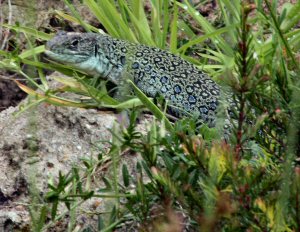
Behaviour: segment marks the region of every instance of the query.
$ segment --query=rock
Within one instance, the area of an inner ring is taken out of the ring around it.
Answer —
[[[74,164],[78,164],[81,158],[90,157],[97,159],[100,145],[104,150],[108,143],[99,143],[99,141],[110,141],[111,137],[109,130],[113,125],[116,119],[114,114],[107,112],[103,112],[92,109],[67,108],[50,105],[43,103],[15,117],[20,107],[11,107],[5,110],[0,113],[0,223],[0,231],[6,231],[7,225],[14,224],[13,228],[22,227],[29,223],[30,218],[26,209],[21,205],[30,203],[29,185],[33,180],[35,188],[43,195],[47,190],[47,184],[50,176],[53,180],[57,180],[58,172],[68,173]]]
[[[10,107],[0,113],[0,227],[0,231],[31,231],[32,229],[29,207],[36,201],[36,196],[41,199],[49,191],[48,186],[49,181],[57,183],[59,172],[66,174],[75,166],[83,167],[82,158],[91,158],[97,161],[99,152],[104,150],[105,160],[110,157],[106,155],[112,138],[110,130],[115,125],[127,126],[128,118],[124,114],[118,115],[108,111],[101,111],[94,109],[88,109],[61,107],[42,103],[29,109],[24,110],[33,99],[28,97],[15,107]],[[78,211],[83,212],[91,211],[100,213],[110,211],[115,204],[116,200],[112,198],[92,198],[83,203]],[[131,176],[136,176],[136,163],[140,158],[139,154],[133,154],[126,152],[117,159],[117,172],[119,183],[123,183],[122,174],[122,164],[126,165]],[[112,179],[113,174],[111,162],[105,162],[99,166],[93,175],[93,181],[90,185],[89,190],[95,190],[105,187],[101,177]],[[93,215],[86,215],[82,213],[76,215],[76,226],[83,228],[88,225],[96,227],[98,218]],[[71,78],[54,72],[48,79],[48,83],[51,89],[62,89],[62,84],[52,80],[56,77]],[[141,133],[145,134],[147,125],[152,122],[153,116],[147,115],[141,120],[137,128]],[[60,221],[58,228],[55,224],[48,231],[66,231],[69,221],[68,215]],[[71,93],[61,93],[61,97],[75,100],[79,96]],[[63,207],[58,207],[60,212],[67,209]]]

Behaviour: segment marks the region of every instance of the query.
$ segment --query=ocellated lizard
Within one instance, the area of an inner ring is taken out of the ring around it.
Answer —
[[[47,42],[45,53],[53,60],[70,65],[91,75],[98,76],[111,81],[117,85],[121,83],[125,71],[129,74],[136,85],[149,97],[163,96],[168,102],[172,113],[176,116],[180,117],[189,114],[198,114],[200,121],[204,122],[211,126],[215,125],[216,112],[220,96],[220,87],[206,74],[200,70],[194,65],[176,55],[158,48],[134,43],[118,39],[105,35],[93,33],[89,33],[59,32],[54,38]]]

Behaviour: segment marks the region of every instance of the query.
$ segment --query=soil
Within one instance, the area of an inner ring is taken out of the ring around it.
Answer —
[[[26,97],[26,94],[10,79],[3,78],[3,77],[7,77],[7,73],[3,72],[1,73],[0,71],[0,111],[4,110],[9,107],[18,105],[19,102]]]

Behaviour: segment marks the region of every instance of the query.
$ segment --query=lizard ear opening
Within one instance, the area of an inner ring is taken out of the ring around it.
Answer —
[[[94,56],[97,57],[98,53],[98,49],[99,49],[97,44],[95,44],[94,52]]]

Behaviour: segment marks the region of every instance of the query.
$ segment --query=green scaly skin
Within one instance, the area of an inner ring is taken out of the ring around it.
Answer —
[[[110,80],[117,85],[121,84],[125,76],[130,76],[134,82],[147,96],[152,97],[162,96],[167,100],[171,114],[180,117],[193,114],[199,115],[199,121],[204,122],[211,126],[215,125],[216,112],[220,95],[220,87],[203,72],[192,64],[175,55],[161,49],[133,43],[113,38],[109,36],[100,34],[90,33],[59,32],[55,37],[46,44],[46,49],[45,53],[53,60],[72,66],[88,74]]]

